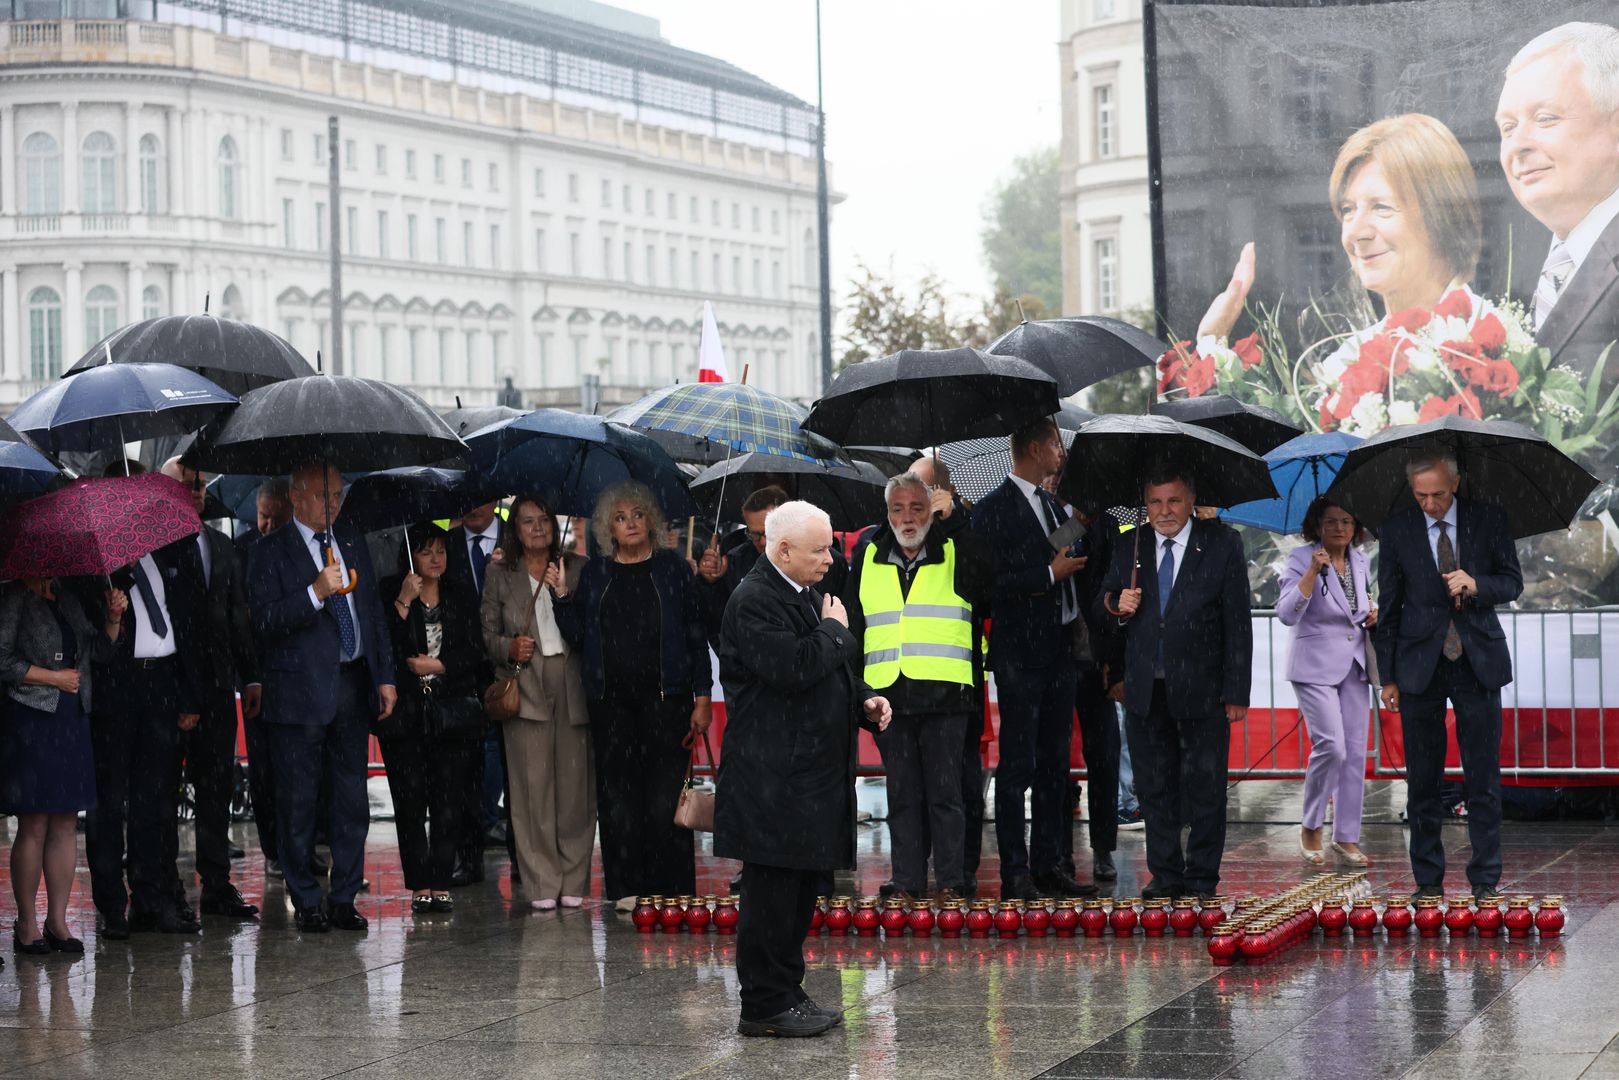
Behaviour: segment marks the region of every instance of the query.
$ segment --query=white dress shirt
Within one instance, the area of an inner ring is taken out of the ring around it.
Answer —
[[[141,659],[155,659],[174,655],[176,651],[173,616],[166,602],[166,585],[162,571],[156,564],[151,554],[146,554],[138,561],[151,587],[153,597],[165,615],[166,633],[160,636],[155,631],[148,616],[145,603],[139,594],[139,589],[132,590],[129,608],[135,619],[135,631],[132,656]]]
[[[292,521],[318,569],[323,570],[326,564],[325,555],[320,542],[315,539],[315,531],[294,517]],[[364,655],[364,644],[360,621],[350,595],[340,595],[335,593],[328,599],[343,603],[348,606],[355,633],[355,649],[351,659],[358,659]],[[328,534],[333,557],[345,582],[348,571],[343,559],[341,546],[333,535]],[[325,603],[316,594],[312,584],[306,590],[313,606],[318,610],[324,609]]]
[[[1048,494],[1042,488],[1015,474],[1008,474],[1008,478],[1015,484],[1028,502],[1044,534],[1049,537],[1054,530],[1050,527],[1047,516],[1049,505],[1043,500]],[[1078,613],[1077,601],[1070,603],[1069,590],[1064,590],[1062,601],[1062,620],[1064,625],[1071,623]],[[1052,584],[1056,584],[1055,574],[1048,564],[1048,579]]]
[[[567,653],[567,647],[555,620],[552,596],[549,589],[542,587],[542,583],[529,574],[528,579],[533,597],[536,651],[543,656],[558,656]]]
[[[212,571],[210,546],[208,542],[206,528],[196,535],[205,589],[211,585],[211,575]]]
[[[1156,579],[1158,568],[1162,561],[1165,544],[1173,540],[1173,558],[1172,583],[1176,579],[1183,562],[1190,535],[1195,519],[1195,515],[1188,519],[1179,532],[1172,537],[1165,537],[1154,530],[1155,544],[1155,555],[1152,569]]]
[[[1447,531],[1459,569],[1460,561],[1460,550],[1457,526],[1457,501],[1453,498],[1451,504],[1443,517],[1437,520],[1424,515],[1428,523],[1427,531],[1430,550],[1434,558],[1436,567],[1438,566],[1438,543],[1439,537],[1438,520],[1445,521]]]
[[[781,577],[793,588],[796,593],[802,595],[808,587],[799,584],[788,576],[784,571],[766,556],[765,558]]]
[[[1561,239],[1554,237],[1552,246],[1562,243],[1573,263],[1570,278],[1577,272],[1603,233],[1619,212],[1619,188],[1593,207],[1582,220]]]

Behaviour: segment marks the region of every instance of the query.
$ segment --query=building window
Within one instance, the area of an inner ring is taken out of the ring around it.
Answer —
[[[542,199],[545,195],[545,176],[543,168],[535,168],[533,171],[533,197]]]
[[[733,256],[731,263],[731,290],[736,293],[741,293],[742,289],[742,261],[740,256]]]
[[[437,333],[437,376],[435,382],[441,386],[445,384],[450,358],[452,334],[449,329],[439,329]]]
[[[473,187],[473,164],[471,159],[463,158],[461,162],[461,181],[463,188],[469,189]]]
[[[655,194],[653,190],[649,188],[644,191],[644,211],[646,215],[650,217],[655,215]]]
[[[280,129],[279,136],[281,160],[290,162],[293,158],[293,133],[291,129]]]
[[[388,171],[388,157],[386,145],[378,144],[375,147],[375,174],[381,176],[386,176]]]
[[[613,275],[612,268],[612,241],[610,237],[604,237],[602,241],[601,264],[601,277],[605,279],[611,279]]]
[[[734,201],[731,205],[731,228],[734,230],[740,230],[742,226],[741,223],[741,205]]]
[[[806,228],[803,235],[802,248],[803,274],[805,285],[818,281],[819,259],[819,248],[814,230]]]
[[[755,258],[752,262],[751,268],[752,272],[752,286],[753,294],[757,296],[763,296],[763,283],[762,260]]]
[[[234,220],[239,217],[238,196],[238,175],[240,167],[240,158],[236,143],[232,137],[226,136],[220,141],[217,154],[220,217],[227,220]]]
[[[328,136],[318,132],[313,134],[312,141],[313,152],[312,157],[313,162],[318,165],[326,162]]]
[[[1331,90],[1327,75],[1313,67],[1301,65],[1295,69],[1292,91],[1293,123],[1295,133],[1299,138],[1320,140],[1328,138],[1332,133]]]
[[[689,288],[695,290],[700,288],[700,254],[695,250],[690,253],[690,276],[688,284]]]
[[[1117,239],[1112,236],[1096,239],[1093,246],[1093,268],[1096,285],[1095,298],[1097,309],[1102,312],[1112,312],[1118,309],[1118,270]]]
[[[666,217],[672,221],[676,219],[678,201],[677,196],[673,193],[668,193],[666,200]]]
[[[568,266],[568,271],[571,276],[582,276],[580,261],[580,235],[576,232],[570,232],[568,249],[569,253]]]
[[[491,332],[490,337],[490,369],[492,377],[499,378],[502,373],[504,334]]]
[[[419,220],[417,214],[407,214],[406,221],[407,245],[406,258],[411,261],[419,261]]]
[[[711,276],[709,288],[716,293],[722,289],[722,257],[718,254],[713,254],[711,261]]]
[[[448,263],[447,250],[447,223],[445,218],[439,216],[435,221],[435,259],[439,264],[444,265]]]
[[[142,295],[142,319],[152,319],[161,317],[163,308],[161,289],[153,284],[144,288]]]
[[[349,255],[359,255],[358,232],[358,208],[348,206],[345,210],[345,234],[343,248]]]
[[[435,154],[433,160],[433,174],[435,182],[441,184],[445,183],[446,173],[446,162],[443,154]]]
[[[406,178],[414,180],[417,176],[417,164],[416,153],[414,149],[407,148],[404,153],[404,165]]]
[[[780,235],[781,228],[780,211],[772,209],[771,214],[771,231],[772,235]]]
[[[500,228],[498,224],[491,224],[489,228],[490,268],[499,269],[501,265],[500,249],[501,245]]]
[[[752,231],[756,233],[761,231],[761,212],[760,208],[755,206],[751,210],[751,225]]]
[[[536,228],[534,234],[534,242],[535,264],[536,270],[543,273],[547,268],[546,245],[546,231],[542,228]]]
[[[408,328],[407,360],[406,380],[411,383],[417,382],[419,375],[420,354],[422,330],[416,327]]]
[[[390,375],[389,362],[392,345],[392,337],[393,327],[388,325],[379,325],[377,329],[378,334],[377,377],[384,379],[388,379]]]
[[[471,383],[474,377],[473,372],[475,360],[477,341],[477,332],[469,330],[463,332],[463,367],[461,373],[463,382]]]
[[[376,215],[377,229],[377,256],[384,259],[390,258],[389,241],[389,217],[388,212],[379,210]]]
[[[646,285],[656,285],[656,246],[648,244],[645,249],[645,259]]]
[[[1092,0],[1092,21],[1099,21],[1112,20],[1116,15],[1116,0]]]
[[[721,224],[721,205],[719,200],[711,200],[711,225],[718,228]]]
[[[500,191],[499,184],[499,168],[498,164],[493,162],[488,165],[488,189],[491,193]]]
[[[628,282],[633,282],[632,257],[632,247],[630,241],[625,241],[623,245],[623,260],[622,267],[624,280]]]
[[[1324,295],[1334,284],[1342,257],[1340,230],[1330,222],[1318,222],[1303,220],[1295,223],[1295,261],[1294,280],[1304,291],[1306,296]]]
[[[699,198],[692,195],[689,199],[689,219],[692,224],[698,224],[700,219],[699,204]]]
[[[350,139],[344,141],[343,154],[343,164],[346,171],[356,171],[358,167],[357,156],[357,144],[355,140]]]
[[[668,286],[672,288],[679,288],[678,262],[678,252],[676,248],[670,246],[667,250],[668,274]]]
[[[162,163],[161,150],[158,139],[149,133],[140,139],[138,168],[140,187],[140,203],[142,212],[152,216],[161,213],[159,189],[159,180]]]
[[[62,313],[60,297],[55,291],[47,287],[38,287],[31,292],[28,299],[28,309],[30,332],[30,378],[35,381],[56,379],[61,373],[62,361]]]
[[[1097,159],[1106,159],[1114,157],[1116,153],[1116,107],[1113,84],[1104,84],[1093,87],[1094,150]]]
[[[118,301],[116,292],[110,286],[100,285],[90,289],[85,298],[85,340],[92,345],[101,341],[119,327]]]
[[[474,250],[474,231],[472,222],[462,222],[462,232],[464,265],[470,268],[475,265]]]
[[[568,201],[574,203],[579,202],[579,176],[575,173],[569,173],[567,183]]]
[[[296,245],[295,220],[295,200],[291,198],[282,198],[282,220],[283,246],[288,249],[294,249]]]
[[[81,209],[88,214],[108,214],[116,211],[116,181],[117,163],[116,148],[111,135],[100,131],[89,134],[83,141],[81,152]]]
[[[778,260],[773,260],[771,264],[772,295],[779,298],[783,296],[782,263]]]
[[[328,251],[328,238],[327,206],[322,202],[316,202],[315,207],[315,238],[314,249],[318,251]]]
[[[632,210],[632,191],[630,185],[624,184],[622,187],[622,208],[625,213],[630,213]]]
[[[600,199],[601,207],[605,209],[610,209],[612,205],[612,186],[610,180],[602,179],[600,186]]]

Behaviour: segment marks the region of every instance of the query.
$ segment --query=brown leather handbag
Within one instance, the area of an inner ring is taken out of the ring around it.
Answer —
[[[513,674],[506,678],[498,679],[485,690],[482,698],[484,711],[493,721],[502,722],[516,718],[520,711],[520,692],[519,679],[526,664],[513,664]],[[529,615],[524,631],[520,636],[533,637],[537,594],[530,598]]]
[[[699,790],[694,787],[695,749],[693,745],[693,753],[688,763],[688,773],[674,811],[674,824],[693,831],[713,832],[715,820],[715,794],[711,791]],[[706,731],[702,735],[702,742],[710,764],[715,761]]]

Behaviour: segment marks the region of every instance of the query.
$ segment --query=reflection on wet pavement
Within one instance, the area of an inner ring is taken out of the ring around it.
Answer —
[[[6,925],[0,988],[0,1075],[42,1077],[444,1077],[853,1078],[1148,1077],[1619,1077],[1619,901],[1619,829],[1573,822],[1506,826],[1504,892],[1565,895],[1570,919],[1563,940],[1309,939],[1261,967],[1212,968],[1199,938],[961,940],[815,937],[810,943],[809,994],[847,1009],[846,1023],[818,1040],[744,1040],[736,1036],[735,938],[636,933],[628,920],[594,903],[581,911],[531,914],[519,887],[515,900],[503,851],[487,853],[488,882],[459,891],[453,916],[411,916],[391,824],[373,824],[366,870],[374,888],[359,901],[371,931],[299,939],[281,882],[266,883],[250,826],[235,827],[250,856],[235,867],[244,894],[267,901],[261,923],[207,918],[200,938],[137,935],[131,942],[98,941],[83,873],[70,923],[90,947],[84,959],[13,957]],[[1271,893],[1307,876],[1296,851],[1297,784],[1239,785],[1222,886],[1230,894]],[[1388,785],[1373,785],[1364,840],[1377,892],[1412,884]],[[860,864],[844,889],[869,896],[887,876],[884,827],[862,828]],[[1146,878],[1140,832],[1120,836],[1118,895],[1137,895]],[[699,889],[722,893],[735,865],[700,856]],[[1446,831],[1454,885],[1466,856],[1465,829]],[[990,829],[980,881],[993,894],[997,875]],[[1079,865],[1089,866],[1083,822],[1076,825]]]

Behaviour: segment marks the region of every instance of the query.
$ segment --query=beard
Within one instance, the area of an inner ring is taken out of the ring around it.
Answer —
[[[931,529],[932,520],[930,519],[918,526],[908,526],[903,528],[890,526],[901,547],[908,550],[914,550],[920,548],[924,543]]]

